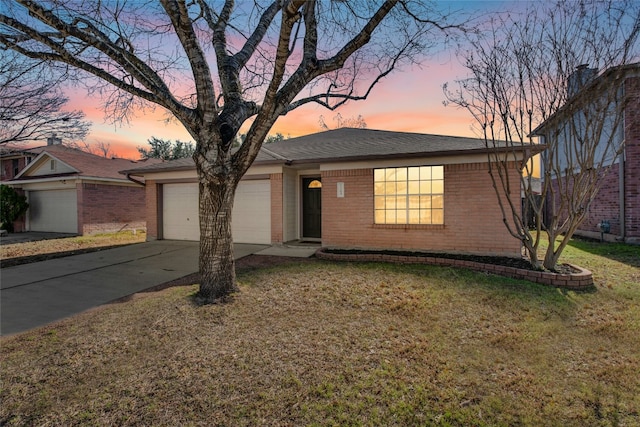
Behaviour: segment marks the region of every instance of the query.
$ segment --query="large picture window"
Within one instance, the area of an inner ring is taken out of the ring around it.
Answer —
[[[374,169],[374,198],[375,224],[444,224],[444,166],[421,166]]]

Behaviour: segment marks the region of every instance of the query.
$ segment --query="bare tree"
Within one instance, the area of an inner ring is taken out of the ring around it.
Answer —
[[[514,237],[520,239],[534,267],[555,270],[562,251],[585,216],[589,205],[596,195],[604,176],[623,148],[621,133],[623,114],[627,100],[623,88],[625,65],[638,58],[638,34],[640,30],[640,6],[635,1],[584,1],[534,5],[521,12],[494,18],[487,31],[469,37],[469,46],[459,52],[470,74],[469,78],[459,81],[456,90],[450,90],[445,84],[445,93],[449,101],[468,110],[473,116],[486,145],[492,149],[506,145],[513,149],[513,155],[501,156],[496,149],[490,156],[490,172],[499,200],[515,186],[522,187],[524,204],[501,204],[505,225]],[[506,167],[516,152],[525,149],[534,150],[534,139],[540,135],[546,148],[541,158],[542,180],[538,191],[536,163],[526,163],[520,182],[510,182]],[[543,261],[539,259],[538,250],[543,232],[547,232],[548,246]],[[599,76],[596,69],[587,68],[583,63],[606,71]],[[528,220],[526,212],[533,212],[532,225]]]
[[[200,299],[212,303],[236,290],[231,229],[231,214],[237,185],[254,160],[264,140],[277,118],[302,105],[316,103],[332,110],[348,101],[365,99],[376,84],[400,65],[419,60],[436,36],[453,28],[428,2],[405,0],[352,1],[288,0],[246,2],[194,0],[178,0],[99,2],[56,0],[36,2],[25,0],[4,0],[8,6],[0,16],[0,45],[27,57],[62,63],[101,79],[103,85],[92,81],[90,91],[103,95],[107,114],[113,119],[128,119],[136,107],[159,106],[167,110],[181,122],[196,142],[194,157],[199,180],[200,244]],[[236,151],[232,149],[237,132],[248,118],[252,121],[243,144]]]
[[[356,117],[343,118],[341,114],[337,113],[333,118],[333,120],[336,124],[335,129],[347,127],[352,128],[358,128],[362,129],[367,128],[366,122],[362,115],[359,115]],[[324,116],[321,115],[319,118],[319,125],[322,130],[328,130],[331,128],[326,124]]]
[[[42,64],[29,62],[12,51],[0,51],[0,144],[42,141],[54,134],[63,135],[68,138],[75,139],[81,139],[85,137],[91,124],[84,120],[84,114],[80,111],[67,111],[63,109],[68,100],[57,87],[58,78],[44,70]]]
[[[112,150],[110,143],[103,141],[99,141],[92,143],[85,141],[68,141],[70,142],[63,141],[61,144],[65,146],[103,157],[110,158],[116,154]]]

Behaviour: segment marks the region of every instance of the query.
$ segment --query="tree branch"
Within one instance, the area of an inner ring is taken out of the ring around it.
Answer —
[[[212,113],[217,112],[215,89],[211,77],[211,72],[208,63],[199,43],[198,39],[194,31],[191,19],[186,5],[184,0],[161,0],[162,5],[170,19],[189,61],[196,88],[198,110]],[[212,123],[215,119],[215,115],[204,118],[206,123]]]

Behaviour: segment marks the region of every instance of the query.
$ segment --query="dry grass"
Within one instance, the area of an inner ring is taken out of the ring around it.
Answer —
[[[566,260],[588,260],[599,284],[597,293],[564,292],[544,286],[449,268],[313,262],[240,272],[241,292],[230,305],[196,306],[192,299],[196,286],[174,287],[157,293],[141,294],[126,303],[110,305],[42,329],[1,340],[1,367],[2,377],[0,425],[266,425],[273,426],[543,425],[559,426],[640,425],[640,275],[640,248],[623,247],[630,256],[593,254],[600,246],[568,248]],[[603,273],[593,266],[607,266]]]
[[[134,234],[130,230],[117,233],[99,234],[84,236],[79,236],[27,242],[0,245],[0,259],[3,267],[42,260],[63,255],[71,255],[83,252],[136,243],[140,243],[146,241],[146,232],[140,230]]]

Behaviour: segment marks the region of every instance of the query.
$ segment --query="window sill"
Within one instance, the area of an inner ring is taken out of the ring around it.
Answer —
[[[445,224],[373,224],[372,228],[377,229],[385,229],[408,230],[445,230]]]

